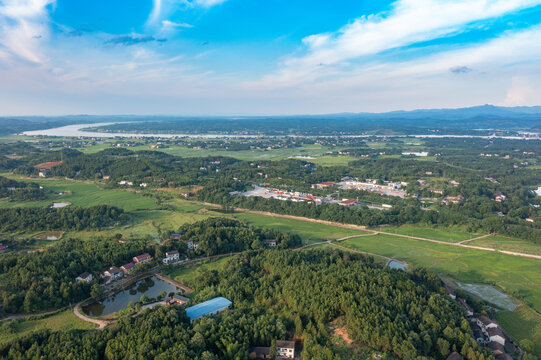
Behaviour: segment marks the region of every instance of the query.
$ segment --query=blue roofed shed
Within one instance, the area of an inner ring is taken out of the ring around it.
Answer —
[[[224,297],[217,297],[212,299],[188,308],[187,307],[186,312],[191,321],[200,318],[204,316],[217,314],[225,310],[231,306],[232,302]]]

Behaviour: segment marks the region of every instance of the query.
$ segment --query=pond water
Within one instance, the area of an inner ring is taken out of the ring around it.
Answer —
[[[499,307],[506,309],[513,312],[518,305],[509,297],[503,293],[499,291],[493,287],[488,285],[483,285],[475,284],[463,283],[456,281],[457,285],[464,290],[473,294]]]
[[[71,205],[70,203],[66,202],[56,202],[52,204],[51,208],[63,208],[68,206]]]
[[[160,292],[165,291],[167,295],[168,293],[180,291],[177,287],[167,282],[153,276],[137,281],[124,290],[104,299],[100,302],[95,302],[83,307],[83,310],[87,315],[97,317],[111,314],[123,309],[127,308],[130,301],[134,304],[139,301],[143,294],[150,298],[156,298]]]
[[[400,262],[393,260],[391,260],[387,265],[389,268],[401,270],[405,271],[407,267],[408,266]]]

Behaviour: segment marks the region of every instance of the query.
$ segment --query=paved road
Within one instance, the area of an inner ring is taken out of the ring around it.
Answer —
[[[100,330],[102,330],[108,325],[114,322],[111,321],[101,320],[87,316],[81,310],[81,305],[89,300],[87,299],[85,300],[80,302],[76,304],[73,310],[75,316],[76,316],[82,320],[93,323],[98,325]]]

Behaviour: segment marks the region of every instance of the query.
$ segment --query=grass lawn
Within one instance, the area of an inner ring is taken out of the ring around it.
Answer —
[[[162,271],[163,275],[173,279],[187,286],[192,287],[195,273],[198,268],[204,268],[210,270],[220,270],[221,268],[228,258],[229,257],[225,256],[217,259],[203,260],[180,266],[176,267],[164,268]]]
[[[404,225],[399,227],[386,227],[374,229],[386,232],[400,234],[443,241],[454,242],[459,242],[477,237],[482,235],[474,235],[466,232],[459,228],[455,229],[445,228],[446,229],[438,228],[421,227],[410,225]]]
[[[535,308],[541,310],[541,261],[538,260],[451,246],[380,234],[380,235],[350,239],[343,242],[341,244],[357,249],[379,254],[405,261],[415,266],[423,267],[441,274],[447,274],[461,281],[471,283],[484,283],[498,286],[506,293],[523,300]]]
[[[520,306],[514,311],[501,311],[496,313],[496,319],[512,337],[514,340],[518,340],[519,344],[523,339],[528,339],[532,341],[534,345],[534,352],[539,358],[541,355],[541,315],[537,313],[529,307],[525,306]]]
[[[49,329],[53,331],[57,331],[62,330],[66,331],[80,329],[92,329],[96,327],[96,325],[82,320],[76,317],[71,310],[68,309],[52,315],[42,317],[34,317],[22,319],[7,320],[0,323],[0,343],[6,343],[12,340],[39,330],[45,329]]]
[[[467,244],[476,246],[485,247],[489,247],[501,250],[511,251],[532,254],[541,255],[541,245],[530,242],[525,240],[506,237],[498,235],[494,235],[483,239],[472,241]]]
[[[116,206],[122,208],[126,211],[149,209],[156,207],[156,201],[151,197],[145,197],[140,194],[133,192],[116,189],[106,189],[98,184],[77,181],[50,179],[24,179],[17,177],[9,176],[20,181],[25,181],[37,183],[52,192],[46,200],[39,201],[19,202],[0,201],[0,208],[19,207],[42,207],[49,206],[54,202],[68,202],[76,206],[87,207],[98,205],[107,205]],[[57,195],[62,192],[64,195]]]
[[[348,236],[366,234],[370,232],[360,230],[348,229],[322,224],[314,223],[298,220],[254,214],[246,213],[239,213],[234,215],[234,216],[247,222],[255,226],[268,227],[284,232],[288,232],[295,233],[301,236],[303,240],[308,243],[330,240],[334,240]]]

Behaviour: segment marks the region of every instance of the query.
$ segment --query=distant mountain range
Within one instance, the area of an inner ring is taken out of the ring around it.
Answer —
[[[156,133],[171,133],[184,132],[197,133],[212,132],[231,133],[243,131],[269,133],[295,133],[307,130],[314,134],[329,134],[369,132],[387,132],[396,130],[402,133],[412,133],[437,129],[453,133],[476,129],[490,129],[541,132],[541,106],[523,107],[502,107],[490,105],[451,109],[422,109],[407,111],[395,111],[383,113],[347,113],[316,115],[261,116],[177,116],[155,115],[112,115],[108,116],[84,115],[56,116],[52,117],[36,116],[0,117],[0,135],[12,134],[28,130],[37,130],[73,124],[95,123],[100,131],[118,131],[122,132],[141,131]],[[124,122],[121,124],[99,127],[100,122]]]

